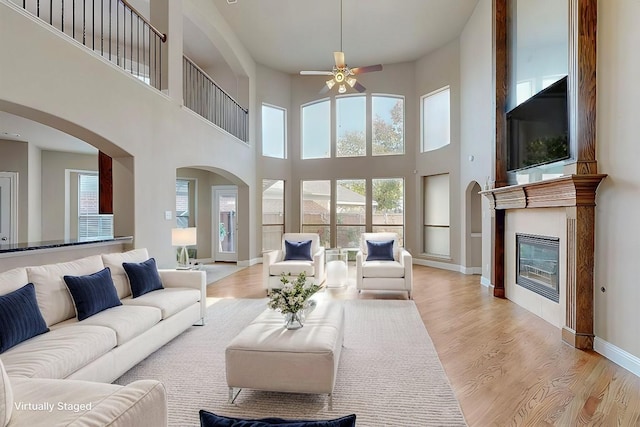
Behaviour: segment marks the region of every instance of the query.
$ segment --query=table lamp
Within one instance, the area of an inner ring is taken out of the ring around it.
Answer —
[[[172,245],[181,247],[181,248],[178,254],[178,269],[190,269],[190,263],[187,248],[187,246],[195,245],[197,242],[196,231],[196,227],[190,227],[188,228],[176,228],[172,229]]]

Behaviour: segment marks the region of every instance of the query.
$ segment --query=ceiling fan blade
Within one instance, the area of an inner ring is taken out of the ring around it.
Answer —
[[[355,75],[369,72],[380,71],[384,68],[383,67],[380,63],[376,65],[371,65],[369,66],[352,68],[351,70],[352,74],[356,74]]]
[[[365,91],[366,91],[366,89],[363,85],[358,82],[356,82],[353,87],[356,90],[361,93]]]
[[[300,75],[322,75],[331,76],[334,74],[330,71],[300,71]]]
[[[330,89],[327,85],[324,85],[322,89],[319,92],[320,95],[323,95],[327,93]]]
[[[344,52],[334,52],[334,56],[335,62],[337,68],[344,68],[345,66]]]

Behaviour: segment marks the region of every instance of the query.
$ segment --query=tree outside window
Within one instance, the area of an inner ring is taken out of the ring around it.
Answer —
[[[336,117],[337,123],[336,128],[336,157],[353,157],[366,155],[366,97],[362,95],[352,96],[336,98]]]
[[[393,155],[404,154],[404,99],[399,97],[374,95],[372,98],[372,155]]]
[[[366,180],[362,179],[354,180],[336,180],[336,222],[337,234],[336,239],[338,247],[347,248],[359,246],[360,236],[365,231],[366,223],[366,210],[367,206],[366,195]]]
[[[399,238],[399,244],[403,246],[404,218],[404,178],[385,178],[381,179],[372,179],[372,232],[394,232],[398,234]]]

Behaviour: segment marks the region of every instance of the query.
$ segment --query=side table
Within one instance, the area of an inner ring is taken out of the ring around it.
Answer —
[[[326,284],[328,288],[342,287],[347,285],[348,271],[348,254],[347,250],[340,248],[331,248],[325,250],[326,268]]]

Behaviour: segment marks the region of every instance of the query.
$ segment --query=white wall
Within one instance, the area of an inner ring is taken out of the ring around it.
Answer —
[[[18,242],[23,242],[27,240],[28,232],[28,214],[29,210],[28,197],[29,172],[28,149],[28,143],[24,142],[9,140],[0,140],[0,171],[5,172],[14,172],[18,173]]]
[[[462,263],[462,254],[460,242],[464,215],[459,215],[463,205],[464,191],[460,194],[454,193],[460,187],[461,112],[460,106],[461,96],[460,64],[461,56],[459,40],[455,40],[416,62],[416,81],[415,85],[416,97],[413,114],[416,121],[416,143],[414,148],[416,155],[416,189],[415,198],[421,202],[423,198],[420,181],[421,177],[445,173],[449,173],[449,185],[454,191],[450,198],[450,255],[449,259],[435,258],[436,262],[448,263],[459,267]],[[450,104],[451,108],[450,123],[450,144],[436,150],[420,153],[420,97],[446,86],[450,86]],[[430,259],[423,252],[422,210],[417,208],[414,212],[414,222],[419,239],[414,252],[414,258]]]
[[[77,44],[47,25],[29,17],[21,11],[4,3],[0,3],[0,28],[12,37],[0,37],[0,57],[13,59],[2,63],[3,77],[0,81],[0,109],[31,118],[80,138],[116,158],[134,157],[131,165],[114,167],[115,173],[122,168],[132,174],[135,182],[132,197],[136,201],[133,214],[134,242],[135,247],[147,247],[163,267],[175,265],[173,250],[169,242],[173,221],[164,220],[164,212],[175,210],[175,179],[177,167],[200,166],[221,171],[238,184],[255,182],[253,141],[254,133],[250,133],[250,145],[242,143],[181,106],[180,102],[163,95]],[[246,238],[239,246],[239,260],[256,257],[255,229],[249,225],[255,221],[255,206],[249,202],[255,188],[246,187],[244,216],[241,220]],[[199,21],[212,22],[219,18],[209,5],[204,5]],[[238,63],[244,66],[253,78],[254,64],[240,53]],[[227,54],[234,51],[234,47],[228,47]]]
[[[488,181],[493,181],[495,153],[495,127],[493,69],[492,0],[479,0],[475,9],[460,37],[460,95],[461,127],[460,131],[461,143],[459,156],[460,168],[460,198],[464,197],[464,192],[470,182],[475,181],[483,187]],[[487,200],[482,197],[482,275],[486,282],[492,283],[492,237],[493,233],[491,216]],[[465,225],[464,216],[468,208],[460,209],[461,215],[461,224]],[[462,238],[462,245],[468,245],[468,239]],[[462,236],[469,235],[469,230],[463,230]],[[462,260],[463,265],[469,265],[470,260]],[[463,254],[468,252],[462,249]],[[468,160],[473,156],[473,161]]]
[[[256,144],[258,160],[256,164],[257,179],[256,186],[260,190],[256,192],[256,205],[260,207],[258,212],[262,212],[262,179],[281,179],[285,181],[285,232],[295,232],[299,230],[292,228],[292,216],[293,196],[292,189],[293,185],[292,172],[293,165],[292,152],[292,145],[297,144],[300,139],[291,131],[293,117],[299,114],[299,108],[292,105],[292,81],[291,76],[285,73],[273,70],[262,65],[257,65],[257,88],[256,92],[257,108],[261,110],[263,103],[272,105],[286,109],[286,159],[280,159],[262,156],[262,117],[259,113],[256,122],[257,135]],[[258,232],[259,247],[262,248],[262,234],[261,229],[262,219],[261,215],[257,217],[256,225]]]
[[[43,199],[42,206],[46,207],[42,218],[42,241],[60,240],[65,238],[65,226],[66,216],[70,214],[68,197],[73,193],[77,197],[77,183],[67,188],[67,169],[83,171],[98,171],[98,159],[97,155],[42,150],[41,155],[41,186]],[[71,228],[68,237],[77,238],[77,221],[70,221]],[[75,192],[69,193],[70,188],[75,188]],[[77,207],[77,200],[72,205]]]
[[[640,110],[640,81],[637,76],[640,65],[640,55],[635,54],[640,38],[640,27],[637,20],[640,15],[640,2],[633,0],[602,1],[598,1],[597,119],[597,148],[598,172],[608,174],[597,191],[596,223],[595,302],[595,336],[637,357],[636,363],[640,363],[640,288],[638,269],[638,255],[640,251],[639,227],[636,219],[640,213],[640,168],[637,163],[640,156],[640,145],[638,141],[638,114]],[[600,287],[606,287],[606,292],[601,292]]]

